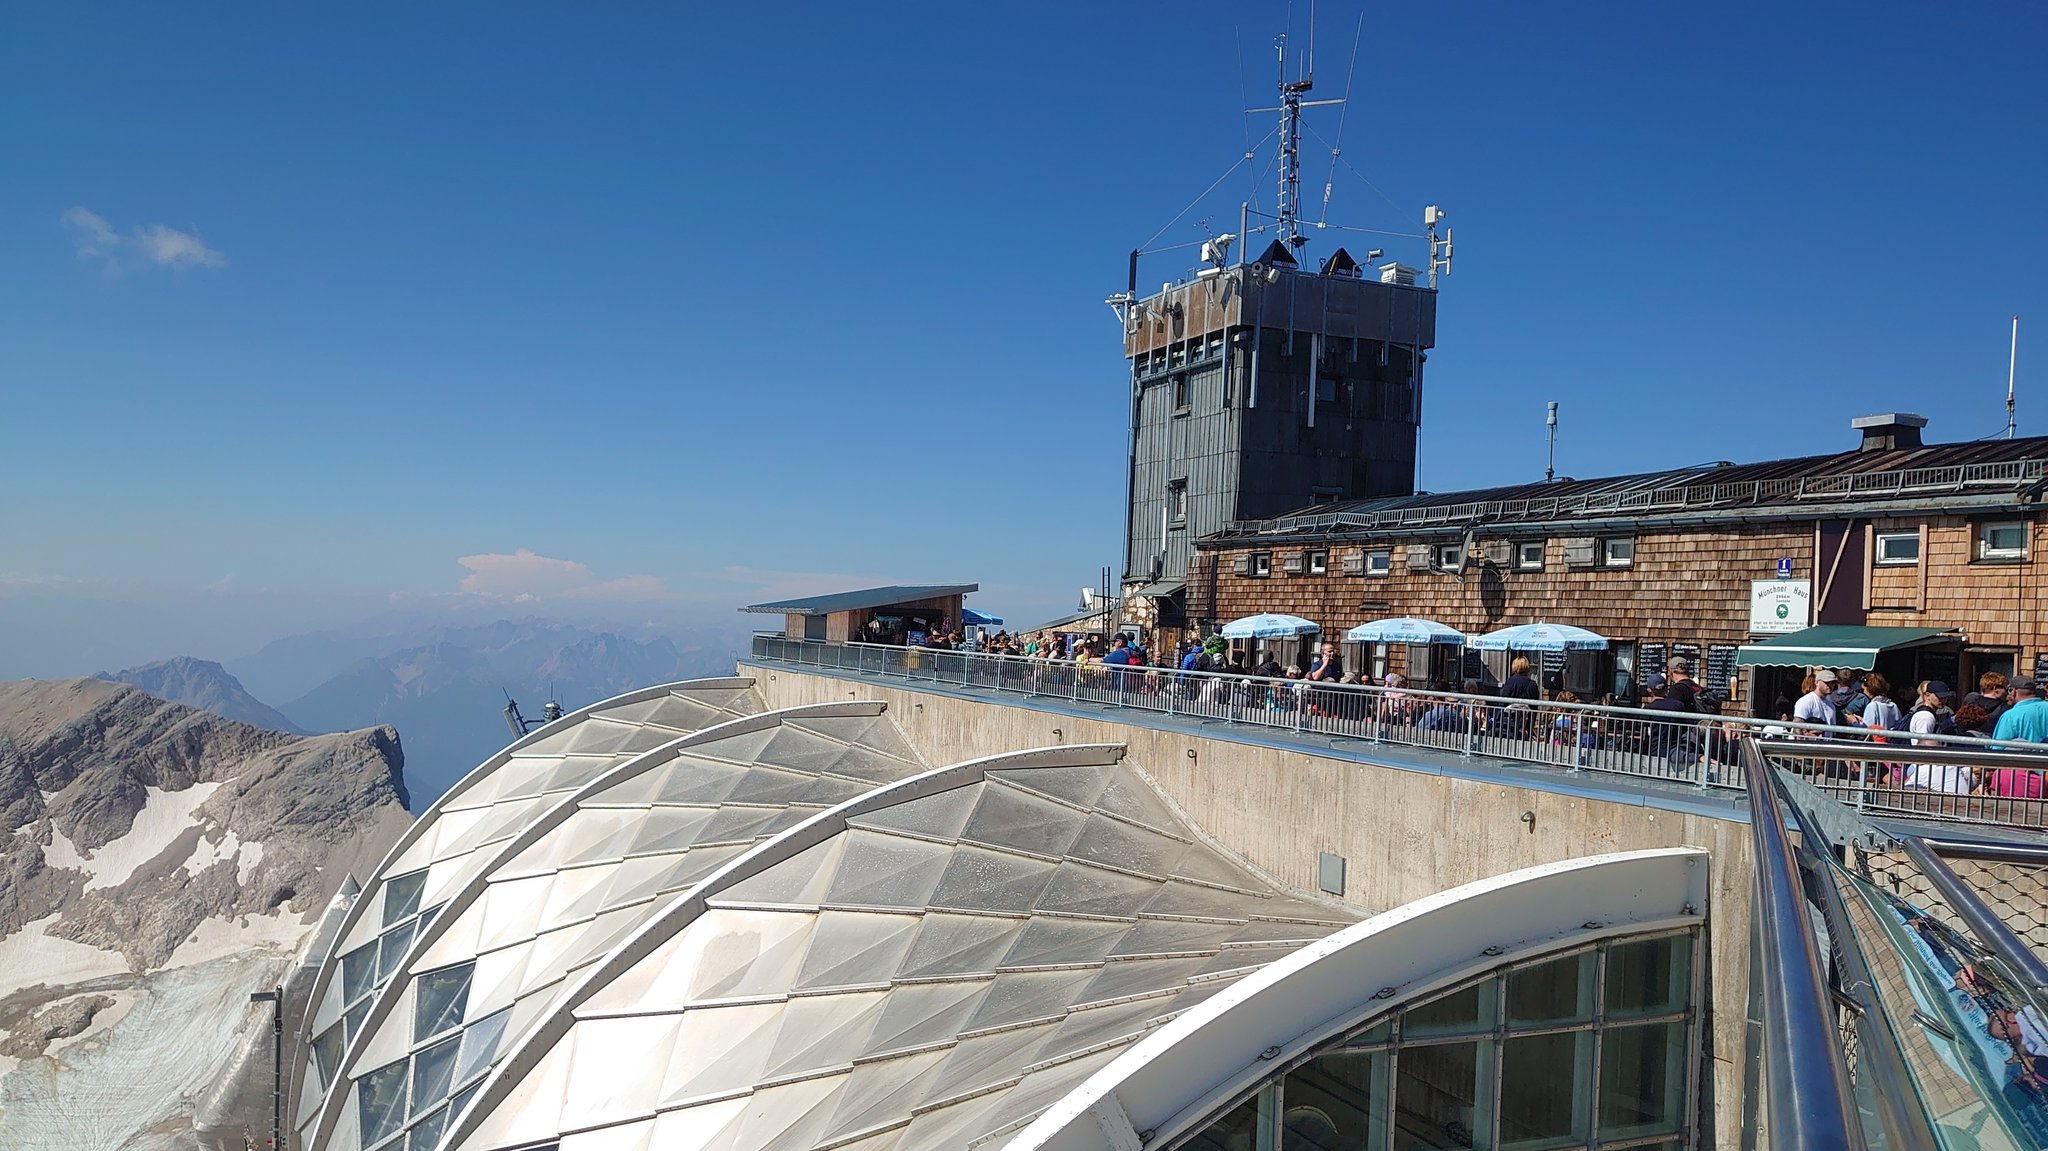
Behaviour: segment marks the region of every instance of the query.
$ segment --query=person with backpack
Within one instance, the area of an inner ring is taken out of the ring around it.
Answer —
[[[1890,695],[1890,685],[1882,675],[1874,671],[1862,677],[1861,685],[1866,701],[1861,711],[1863,725],[1878,732],[1905,731],[1907,727],[1905,715]],[[1876,735],[1875,740],[1884,742],[1884,735]]]
[[[1954,714],[1946,704],[1951,692],[1944,681],[1924,681],[1919,684],[1916,704],[1908,720],[1908,731],[1915,735],[1952,735],[1958,733]],[[1915,740],[1917,744],[1924,746],[1940,746],[1936,740]]]

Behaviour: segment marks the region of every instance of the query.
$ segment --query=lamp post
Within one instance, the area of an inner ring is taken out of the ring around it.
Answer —
[[[283,1023],[282,1018],[282,986],[267,991],[252,993],[249,998],[252,1003],[269,1002],[272,1006],[273,1052],[273,1113],[271,1147],[276,1151],[284,1151],[281,1132]]]

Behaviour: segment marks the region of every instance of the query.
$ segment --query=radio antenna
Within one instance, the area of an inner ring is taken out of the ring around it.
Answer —
[[[1559,403],[1551,400],[1548,404],[1546,424],[1548,447],[1545,478],[1547,483],[1554,482],[1554,457],[1557,432]]]
[[[2006,439],[2014,438],[2016,428],[2015,411],[2015,389],[2018,315],[2013,315],[2012,320],[2011,349],[2009,359],[2008,390],[2006,405],[2008,416],[2006,431]]]

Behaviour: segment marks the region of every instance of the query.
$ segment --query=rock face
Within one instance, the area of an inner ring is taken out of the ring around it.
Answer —
[[[399,737],[389,727],[305,738],[266,730],[164,700],[123,682],[84,680],[0,682],[0,1061],[0,1148],[180,1148],[193,1146],[191,1108],[233,1058],[256,1019],[247,994],[276,984],[349,872],[366,873],[407,823]]]
[[[306,734],[285,716],[249,694],[239,680],[218,663],[181,656],[98,677],[132,685],[152,695],[256,727],[294,734]]]

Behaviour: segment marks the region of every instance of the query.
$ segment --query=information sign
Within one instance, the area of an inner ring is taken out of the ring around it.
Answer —
[[[1791,558],[1786,557],[1777,559],[1776,571],[1777,577],[1782,580],[1791,578],[1793,569],[1793,562]]]
[[[1757,635],[1787,634],[1802,630],[1809,626],[1811,602],[1811,580],[1778,580],[1774,581],[1752,581],[1750,612],[1750,632]]]
[[[1637,666],[1637,682],[1639,686],[1647,683],[1647,675],[1653,672],[1663,675],[1668,657],[1667,646],[1663,643],[1643,642],[1639,644]]]

